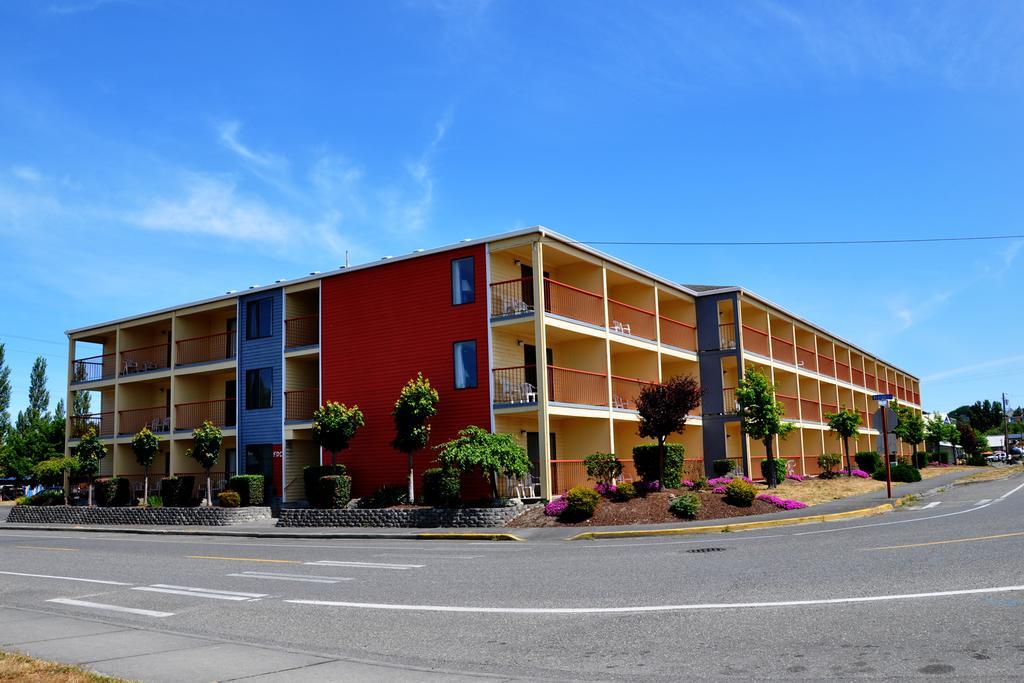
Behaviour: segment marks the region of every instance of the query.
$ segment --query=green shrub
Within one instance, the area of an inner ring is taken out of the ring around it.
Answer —
[[[920,469],[927,467],[929,458],[929,453],[922,451],[914,451],[911,462],[915,468]]]
[[[659,448],[656,444],[644,444],[633,447],[633,461],[638,474],[646,483],[658,480]],[[676,489],[680,487],[681,475],[684,462],[685,448],[680,444],[665,444],[664,477],[661,481],[662,488]]]
[[[906,463],[900,463],[891,467],[891,478],[893,482],[905,482],[909,483],[921,481],[921,475],[918,469]],[[875,480],[885,481],[886,477],[886,471],[884,464],[874,472],[872,476]]]
[[[620,482],[612,494],[612,499],[618,502],[625,502],[637,496],[636,486],[629,482]]]
[[[880,455],[875,451],[864,451],[856,453],[855,460],[858,468],[866,472],[876,472],[883,464]]]
[[[588,518],[592,516],[597,506],[601,496],[593,489],[586,487],[578,486],[569,490],[566,496],[567,506],[563,514],[568,519],[580,520]]]
[[[423,474],[423,496],[425,504],[440,507],[456,507],[461,499],[461,479],[460,472],[453,468],[438,468],[427,469]]]
[[[221,507],[230,508],[236,508],[240,507],[242,498],[239,492],[232,490],[224,491],[218,494],[218,502]]]
[[[693,480],[693,484],[692,491],[702,491],[708,489],[708,482],[707,478],[702,476],[702,477]]]
[[[320,486],[317,496],[320,507],[329,509],[342,508],[346,506],[351,498],[351,478],[346,475],[328,475],[320,478],[319,482]]]
[[[44,506],[63,505],[64,502],[63,491],[55,490],[46,490],[35,494],[27,499],[27,504],[33,506]]]
[[[727,459],[718,459],[713,461],[712,466],[712,470],[715,477],[722,477],[728,475],[732,468],[732,462]]]
[[[228,489],[239,494],[241,507],[256,506],[260,506],[264,504],[265,496],[265,481],[263,475],[238,475],[230,478],[227,484]]]
[[[97,505],[105,507],[120,507],[132,505],[134,501],[129,480],[123,477],[97,478],[94,483],[94,500]]]
[[[830,453],[821,455],[816,460],[821,471],[818,477],[825,479],[835,476],[836,472],[833,472],[833,468],[840,464],[841,458],[838,454]]]
[[[313,465],[304,467],[303,472],[304,488],[307,501],[311,507],[325,507],[320,504],[319,496],[320,488],[320,479],[325,476],[338,475],[346,475],[346,470],[345,465]]]
[[[163,507],[163,502],[161,497],[157,495],[150,495],[147,502],[148,507],[153,508],[159,508]]]
[[[681,495],[672,497],[668,507],[669,511],[679,517],[690,519],[694,519],[699,511],[701,506],[700,498],[697,494],[691,493],[685,493]]]
[[[988,465],[988,461],[986,460],[985,456],[978,454],[974,455],[968,456],[967,463],[970,466],[979,466],[983,467]]]
[[[733,505],[738,506],[747,507],[751,505],[756,496],[756,490],[753,485],[739,478],[735,478],[726,485],[725,496],[725,501]]]
[[[25,505],[29,504],[29,497],[25,496],[16,497],[14,503],[16,505]]]
[[[787,470],[787,460],[780,458],[775,458],[773,459],[776,475],[776,482],[781,483],[785,481]],[[761,461],[761,469],[762,477],[768,482],[768,460],[766,459]]]
[[[385,484],[380,487],[374,492],[372,496],[363,498],[359,502],[359,506],[363,508],[385,508],[408,503],[408,489],[407,484]]]
[[[160,494],[164,507],[189,507],[193,505],[193,492],[195,484],[195,476],[183,476],[181,477],[171,477],[162,479],[160,483]]]
[[[588,477],[592,479],[597,483],[610,483],[612,479],[618,477],[622,471],[622,464],[614,454],[596,452],[587,456],[584,460],[584,466]]]

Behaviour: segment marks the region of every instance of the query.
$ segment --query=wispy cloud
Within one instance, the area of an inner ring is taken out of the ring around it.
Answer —
[[[106,5],[112,4],[121,0],[88,0],[83,2],[73,2],[61,4],[50,5],[45,9],[49,14],[58,15],[72,15],[90,12],[98,9]]]
[[[18,165],[11,168],[11,173],[20,180],[31,183],[38,183],[43,180],[43,176],[38,170],[31,166],[23,165]]]
[[[1004,357],[980,363],[971,364],[953,368],[928,375],[922,378],[924,382],[940,380],[963,375],[979,371],[1002,367],[1024,361],[1024,354],[1015,355]]]
[[[227,121],[218,125],[218,135],[220,143],[226,148],[236,154],[248,163],[265,168],[283,169],[287,167],[287,161],[282,157],[265,152],[256,152],[239,140],[241,125],[240,121]]]

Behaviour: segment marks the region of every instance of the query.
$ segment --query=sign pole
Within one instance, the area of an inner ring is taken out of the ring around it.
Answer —
[[[887,417],[885,409],[885,404],[883,404],[882,415],[883,441],[885,453],[884,455],[885,459],[886,475],[887,498],[892,499],[892,494],[891,466],[888,443],[888,432]]]

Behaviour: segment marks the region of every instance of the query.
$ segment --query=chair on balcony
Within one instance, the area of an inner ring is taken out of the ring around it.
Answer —
[[[631,328],[629,324],[616,320],[612,320],[612,331],[624,334],[631,335]]]
[[[612,400],[612,404],[613,408],[618,409],[629,409],[629,405],[627,401],[622,397],[618,395],[613,395]]]
[[[505,316],[510,316],[517,315],[529,312],[530,308],[521,298],[506,295],[500,298],[501,304],[501,314]]]
[[[516,497],[523,499],[540,497],[540,481],[532,475],[528,473],[518,480],[515,487]]]
[[[498,403],[514,403],[514,384],[508,379],[503,377],[499,379],[501,386]]]
[[[128,374],[140,371],[138,363],[133,359],[127,358],[122,360],[122,374]]]
[[[519,397],[521,401],[528,403],[535,403],[537,400],[536,388],[530,382],[522,382],[518,387]]]

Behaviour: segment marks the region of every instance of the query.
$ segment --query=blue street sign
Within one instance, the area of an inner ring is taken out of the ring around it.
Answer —
[[[894,396],[891,394],[878,394],[872,396],[872,399],[877,401],[886,400],[891,400]]]

